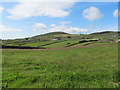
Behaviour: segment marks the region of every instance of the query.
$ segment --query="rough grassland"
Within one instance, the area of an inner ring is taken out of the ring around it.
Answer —
[[[118,63],[117,64],[118,56],[117,51],[118,49],[117,44],[108,44],[104,45],[99,45],[94,47],[92,46],[85,48],[75,48],[50,50],[7,50],[9,49],[3,50],[3,88],[116,88],[118,85],[117,79],[117,75]]]

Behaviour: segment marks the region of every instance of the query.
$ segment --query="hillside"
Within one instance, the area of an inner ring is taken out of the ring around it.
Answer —
[[[101,43],[116,42],[117,39],[118,41],[118,32],[106,31],[104,32],[100,32],[88,34],[70,34],[62,32],[54,32],[41,35],[39,35],[35,36],[22,39],[8,40],[3,40],[2,45],[9,46],[19,46],[24,47],[22,46],[29,47],[34,47],[49,48],[54,48],[69,47],[78,46],[90,44],[95,43]]]
[[[52,33],[43,34],[43,36],[48,35],[56,35],[63,34],[67,34],[69,33],[61,32],[50,32]]]

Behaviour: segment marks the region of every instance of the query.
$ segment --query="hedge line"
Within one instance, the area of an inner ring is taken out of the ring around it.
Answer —
[[[7,49],[7,48],[14,49],[47,49],[43,47],[34,47],[22,46],[7,46],[3,45],[1,46],[0,47],[0,48]]]
[[[97,40],[84,40],[80,41],[76,43],[71,44],[65,47],[68,47],[79,44],[79,43],[83,43],[88,42],[99,41]]]

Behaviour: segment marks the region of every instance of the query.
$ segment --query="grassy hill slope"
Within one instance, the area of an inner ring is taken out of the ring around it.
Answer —
[[[118,32],[106,31],[104,32],[100,32],[89,34],[79,34],[81,35],[75,34],[70,34],[62,32],[54,32],[41,35],[39,35],[35,36],[22,39],[8,40],[3,40],[3,45],[12,46],[24,46],[35,47],[39,47],[54,48],[65,47],[69,45],[70,46],[76,46],[85,45],[83,44],[79,44],[80,41],[85,40],[99,39],[100,40],[96,42],[98,43],[103,42],[107,43],[105,42],[112,42],[110,41],[115,42],[117,39],[118,41]],[[78,45],[75,44],[79,43],[78,44]],[[88,43],[90,43],[89,41]],[[85,44],[87,44],[86,42]]]

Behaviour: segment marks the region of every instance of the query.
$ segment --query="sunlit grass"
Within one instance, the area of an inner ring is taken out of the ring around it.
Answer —
[[[3,50],[3,88],[115,88],[118,86],[117,81],[118,58],[117,54],[118,50],[118,48],[117,44],[113,43],[109,43],[105,45],[99,45],[94,47],[78,48],[63,49],[51,50],[13,50],[9,49]]]

